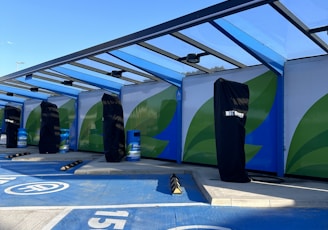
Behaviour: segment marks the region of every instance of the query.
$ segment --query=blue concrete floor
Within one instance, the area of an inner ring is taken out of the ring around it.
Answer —
[[[221,207],[209,205],[190,174],[177,174],[182,190],[182,194],[172,194],[170,186],[170,175],[166,174],[134,175],[74,175],[74,170],[83,165],[83,163],[64,172],[59,169],[70,162],[45,161],[41,162],[19,162],[0,159],[0,209],[8,208],[31,209],[61,209],[61,213],[49,223],[47,223],[47,229],[153,229],[219,229],[223,230],[232,229],[320,229],[328,229],[328,209],[300,208],[257,208]]]

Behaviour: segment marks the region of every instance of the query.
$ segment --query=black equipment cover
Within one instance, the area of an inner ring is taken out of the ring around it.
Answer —
[[[126,155],[125,150],[125,136],[123,115],[123,111],[121,103],[118,97],[107,94],[102,95],[103,111],[103,139],[104,151],[105,157],[107,162],[120,162],[124,157]]]
[[[21,110],[18,108],[11,106],[7,106],[6,104],[4,112],[5,123],[6,125],[5,129],[6,137],[6,147],[9,148],[16,148],[17,146],[17,141],[18,129],[20,126],[20,122]]]
[[[60,138],[60,129],[59,112],[57,106],[58,105],[52,104],[53,103],[43,101],[41,104],[41,125],[40,130],[39,151],[41,153],[55,153],[59,152]]]
[[[222,181],[233,182],[250,182],[245,166],[246,163],[244,146],[245,142],[245,131],[246,115],[248,111],[249,89],[246,84],[230,81],[220,78],[214,83],[214,101],[215,131],[217,155],[217,163],[220,175]]]

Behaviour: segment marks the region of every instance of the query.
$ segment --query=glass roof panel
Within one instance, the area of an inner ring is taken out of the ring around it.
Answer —
[[[125,52],[140,58],[156,64],[160,63],[161,66],[170,69],[179,73],[183,73],[190,72],[198,70],[194,68],[174,60],[152,51],[148,49],[142,47],[138,45],[132,45],[121,49],[121,51]]]
[[[117,58],[112,56],[107,53],[102,53],[104,54],[97,55],[96,57],[101,59],[117,64],[115,65],[123,66],[127,68],[135,70],[139,72],[141,72],[145,74],[147,74],[146,72],[136,67]]]
[[[325,54],[325,52],[308,38],[288,21],[270,6],[265,5],[260,7],[255,8],[225,17],[225,19],[253,37],[281,55],[288,59],[294,59]]]
[[[47,72],[56,74],[56,76],[45,74],[47,73],[37,72],[36,71],[36,76],[39,76],[43,78],[46,78],[50,80],[48,81],[56,81],[61,83],[62,82],[65,80],[70,79],[70,77],[56,72],[52,70],[47,70]],[[74,81],[74,85],[75,87],[80,89],[79,87],[93,89],[100,89],[97,87],[93,86],[86,83],[85,83]],[[62,76],[62,78],[59,77]],[[39,77],[35,77],[37,78]],[[45,80],[47,79],[43,79]]]
[[[121,79],[115,78],[102,74],[86,69],[71,65],[67,64],[65,65],[62,66],[62,67],[73,70],[86,74],[88,74],[95,77],[101,78],[106,80],[110,80],[117,83],[124,84],[128,84],[130,83]],[[74,77],[73,75],[72,77]]]
[[[232,69],[237,68],[236,66],[226,62],[212,55],[205,55],[200,58],[200,62],[198,64],[214,71],[222,70],[227,69]]]
[[[320,37],[324,42],[328,44],[328,31],[326,31],[317,33],[315,34]]]
[[[109,75],[108,77],[110,77],[110,74],[112,71],[121,71],[122,69],[117,66],[114,67],[108,64],[101,63],[97,61],[86,59],[82,59],[84,60],[79,61],[79,63],[87,65],[105,72]],[[149,79],[136,74],[131,73],[126,71],[123,71],[122,74],[123,77],[131,79],[137,81],[143,82],[149,80]],[[122,62],[121,66],[124,67],[128,65],[130,65],[129,64]],[[142,72],[139,69],[135,68],[129,68],[132,69],[137,69],[138,72]],[[129,82],[129,83],[125,82],[125,84],[128,84],[132,82]],[[118,64],[116,60],[115,64]],[[117,60],[119,59],[114,58]],[[107,60],[106,60],[106,61],[110,62]],[[111,55],[106,55],[109,56]]]
[[[294,14],[305,24],[310,28],[315,28],[328,25],[328,1],[326,0],[304,0],[300,1],[290,0],[280,0],[281,3],[286,7]]]
[[[169,35],[165,35],[151,40],[146,41],[149,43],[159,48],[169,52],[181,58],[182,58],[188,55],[186,54],[193,53],[200,53],[203,51],[199,49],[180,40],[173,37]]]
[[[180,31],[183,34],[223,54],[243,64],[248,65],[257,65],[261,63],[248,53],[241,48],[228,38],[211,25],[209,23],[205,23],[200,25],[196,26]],[[230,65],[228,62],[224,62],[219,65],[227,69],[231,68],[226,64]]]
[[[68,77],[63,76],[63,78],[62,78],[55,76],[45,74],[40,72],[38,72],[34,73],[35,76],[33,77],[38,78],[37,76],[38,76],[49,79],[49,81],[58,81],[60,82],[67,79]]]
[[[127,78],[128,78],[141,82],[145,82],[151,80],[151,79],[144,77],[140,75],[135,74],[130,72],[123,72],[122,75]]]
[[[74,86],[79,87],[86,87],[91,89],[89,90],[93,89],[94,90],[99,89],[101,88],[88,84],[86,84],[79,82],[74,81]]]
[[[188,55],[187,54],[193,53],[200,54],[198,53],[203,53],[204,51],[179,39],[173,37],[168,35],[166,35],[161,37],[147,41],[149,43],[161,49],[169,52],[179,57],[180,58],[184,58]],[[227,69],[236,68],[235,66],[220,59],[210,55],[207,55],[200,58],[200,63],[197,64],[204,67],[205,67],[209,69],[214,69],[218,67],[218,66]],[[201,72],[203,71],[196,70],[196,72]]]
[[[88,66],[89,66],[93,68],[99,69],[105,72],[109,73],[114,70],[118,70],[117,69],[109,65],[107,65],[91,60],[87,59],[83,59],[77,62]]]

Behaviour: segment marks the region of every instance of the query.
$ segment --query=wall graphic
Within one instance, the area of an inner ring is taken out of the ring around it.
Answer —
[[[24,127],[25,127],[28,134],[28,138],[27,141],[28,145],[37,145],[39,144],[40,134],[40,130],[41,112],[41,108],[40,106],[41,100],[36,100],[32,99],[30,100],[26,100],[24,104]]]
[[[327,76],[328,68],[328,56],[288,62],[285,68],[285,141],[287,157],[286,162],[286,174],[325,178],[328,178],[328,99],[328,80]]]
[[[177,118],[177,100],[176,102],[177,87],[164,83],[147,83],[147,84],[130,87],[123,87],[122,92],[122,100],[125,123],[125,130],[140,130],[141,138],[141,156],[173,160],[178,160],[181,154],[177,152],[178,127]]]
[[[28,145],[38,145],[39,143],[40,135],[39,137],[40,132],[41,110],[40,103],[42,102],[39,100],[27,100],[24,105],[24,117],[25,127],[27,131],[28,135]],[[74,125],[76,117],[75,116],[75,100],[71,98],[63,96],[58,97],[52,97],[48,99],[48,101],[57,105],[58,106],[60,121],[60,127],[66,129],[70,129],[70,147],[73,148],[75,143],[75,129]]]
[[[79,96],[79,136],[78,149],[84,151],[100,152],[104,152],[103,137],[103,123],[102,119],[103,113],[103,106],[101,100],[101,98],[106,91],[100,90],[95,91],[82,93]]]
[[[65,96],[61,96],[57,97],[50,97],[48,100],[49,102],[57,105],[59,111],[60,127],[62,129],[69,129],[70,132],[69,137],[70,149],[74,149],[76,145],[76,129],[75,125],[76,115],[75,116],[76,111],[75,106],[76,100]]]
[[[214,124],[213,93],[213,87],[214,81],[220,77],[225,79],[248,84],[250,92],[249,109],[247,116],[245,148],[246,158],[246,168],[274,172],[276,171],[276,139],[277,135],[276,124],[276,96],[277,80],[275,74],[264,67],[255,67],[244,70],[229,72],[223,75],[217,76],[196,78],[192,79],[186,78],[184,84],[183,115],[183,138],[184,142],[183,153],[183,162],[201,163],[212,165],[216,165],[216,154]]]

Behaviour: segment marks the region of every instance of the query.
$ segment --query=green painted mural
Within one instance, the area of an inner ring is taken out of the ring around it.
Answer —
[[[211,165],[217,165],[216,154],[214,124],[214,119],[213,96],[201,106],[193,118],[190,124],[187,135],[184,148],[184,154],[183,161],[187,162],[200,163]],[[273,105],[276,93],[277,85],[276,75],[271,71],[269,71],[256,77],[245,83],[249,86],[250,93],[249,106],[249,110],[247,115],[246,130],[246,134],[249,134],[262,124],[268,115]],[[252,145],[245,144],[246,161],[248,162],[258,153],[262,146]]]
[[[28,134],[28,140],[27,140],[29,145],[38,145],[39,143],[40,135],[39,137],[40,129],[41,113],[41,109],[40,105],[38,105],[31,111],[27,119],[25,126],[26,129]],[[59,114],[60,124],[61,128],[69,129],[72,125],[74,121],[75,117],[75,100],[73,99],[69,99],[68,101],[58,108],[59,112]]]
[[[103,115],[103,106],[101,101],[91,107],[85,115],[85,118],[83,119],[79,135],[79,140],[78,149],[86,151],[103,152],[103,123],[102,119]]]
[[[174,86],[170,86],[161,92],[150,97],[138,104],[134,109],[128,118],[125,126],[125,130],[140,130],[141,136],[141,155],[148,157],[156,157],[163,152],[169,142],[166,140],[161,140],[155,137],[157,135],[161,133],[170,123],[176,111],[177,105],[176,98],[177,88]]]
[[[70,129],[76,117],[75,114],[75,100],[73,99],[71,99],[69,100],[58,108],[59,112],[60,124],[60,128],[65,129]]]
[[[303,175],[322,178],[328,178],[328,112],[327,108],[328,100],[328,94],[327,94],[312,105],[302,118],[297,127],[292,138],[289,150],[286,166],[286,174]]]
[[[40,136],[40,129],[41,113],[41,109],[40,105],[36,107],[30,112],[30,113],[27,119],[25,126],[26,129],[28,134],[28,138],[27,141],[28,145],[37,145],[39,144]]]

